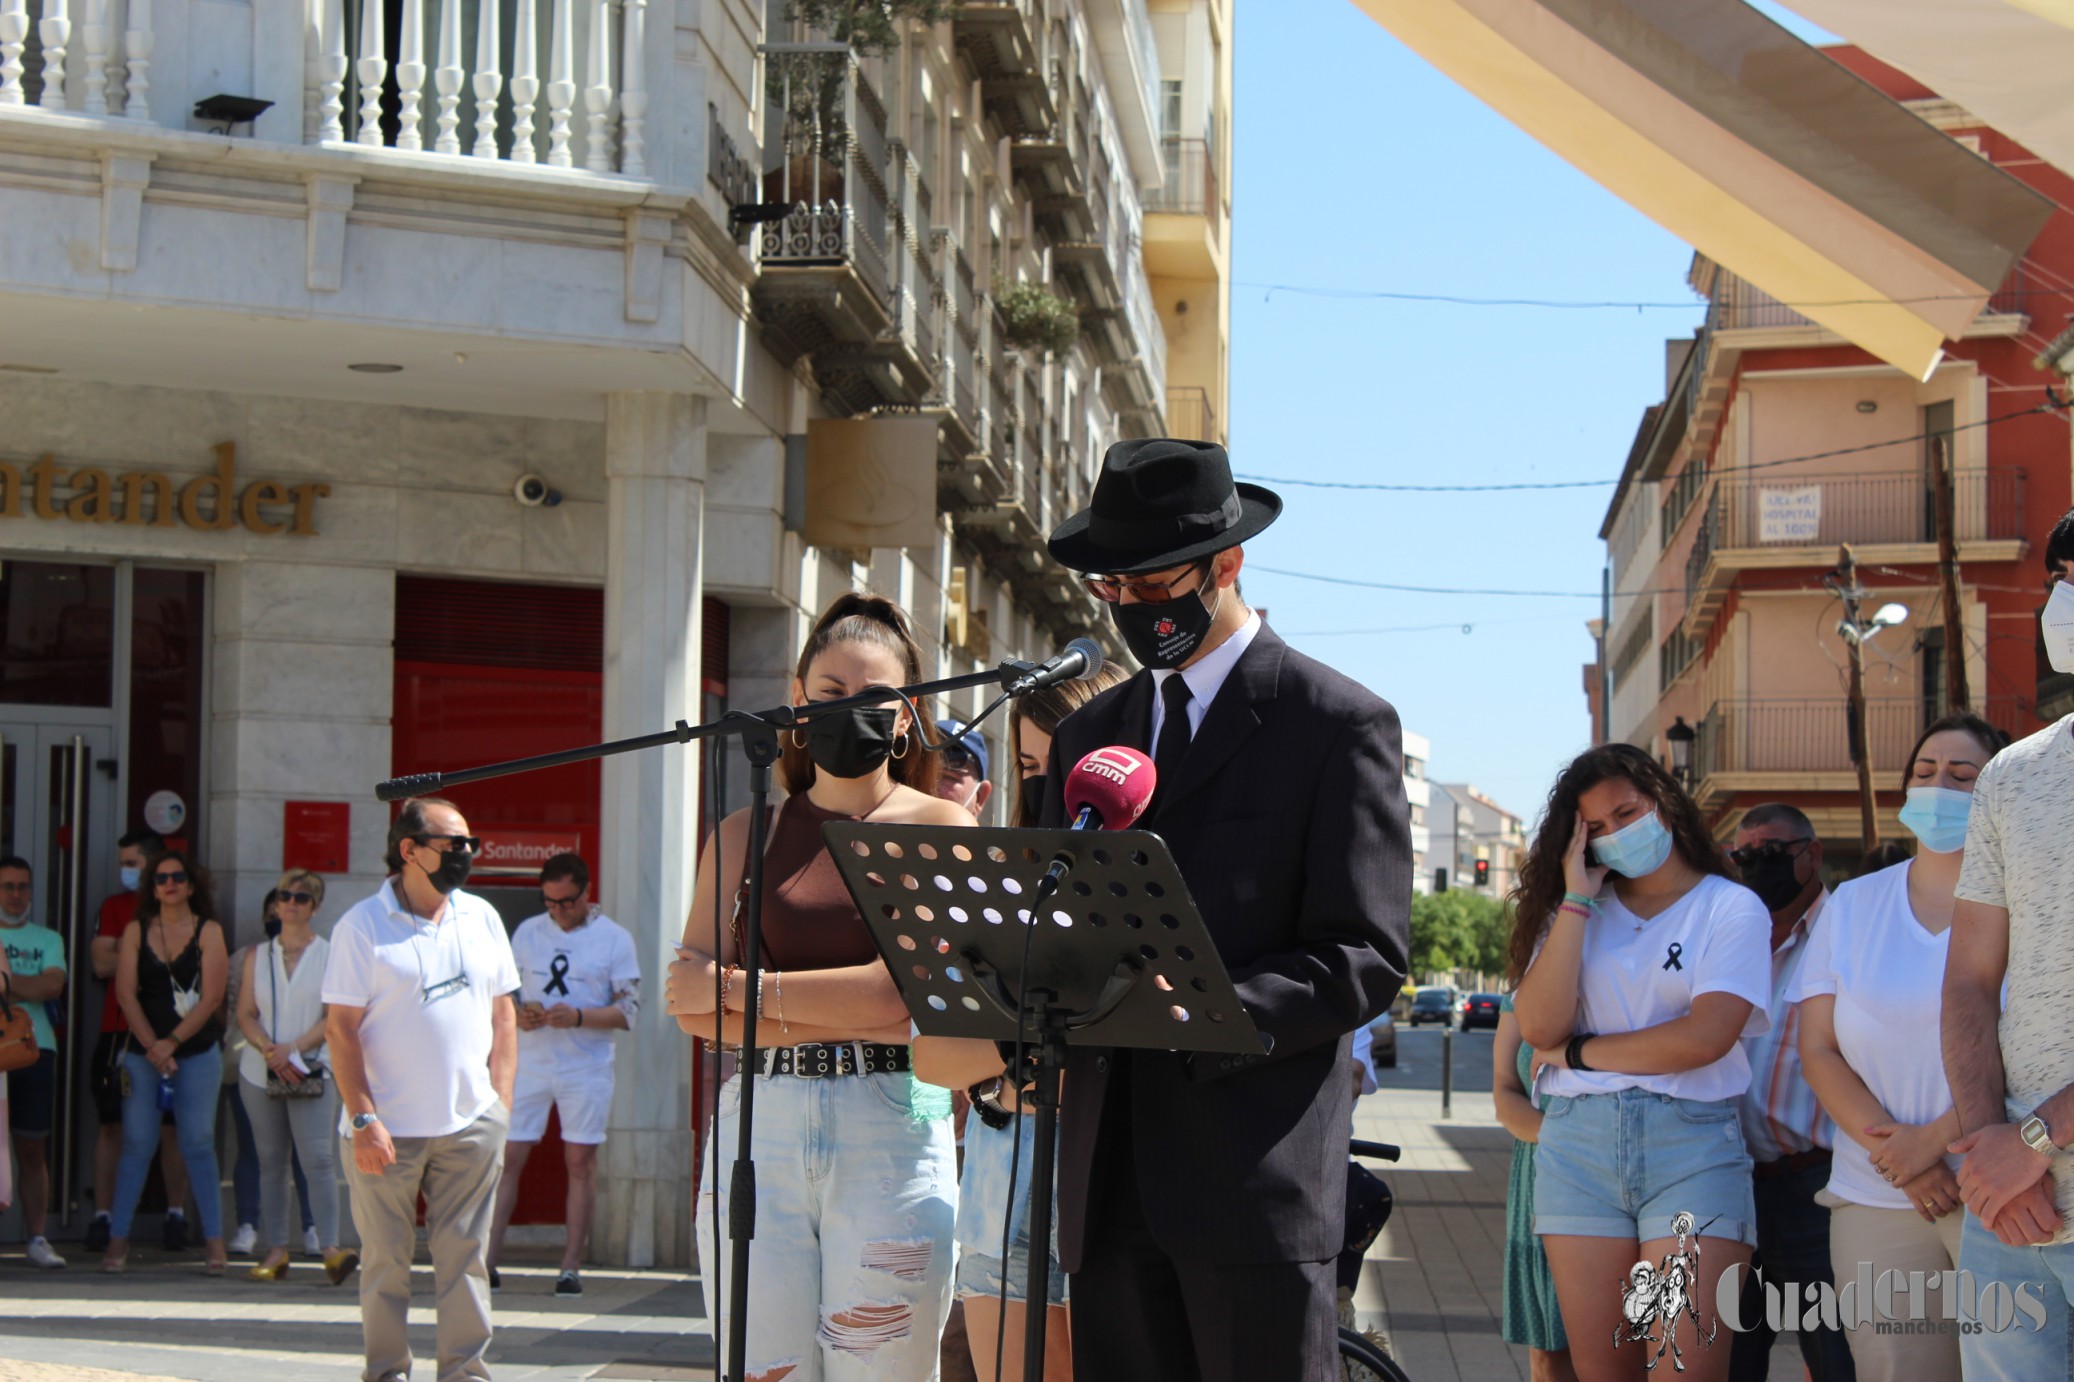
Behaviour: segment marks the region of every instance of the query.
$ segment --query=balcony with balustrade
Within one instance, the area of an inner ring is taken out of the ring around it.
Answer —
[[[1152,272],[1162,277],[1204,278],[1217,276],[1226,253],[1230,228],[1230,206],[1218,172],[1215,146],[1208,140],[1168,136],[1161,141],[1165,176],[1159,188],[1145,194],[1146,256]]]
[[[1690,637],[1704,638],[1742,571],[1831,567],[1841,544],[1850,544],[1861,563],[1894,566],[1938,561],[1934,495],[1929,475],[1918,469],[1838,475],[1803,475],[1772,471],[1720,479],[1707,491],[1686,570],[1688,605],[1684,629]],[[2005,562],[2020,559],[2026,550],[2023,470],[1958,470],[1952,492],[1959,562]],[[1698,500],[1700,490],[1675,487],[1665,504],[1666,543]]]
[[[767,107],[761,201],[792,209],[762,228],[755,308],[768,344],[785,360],[809,356],[819,385],[853,412],[921,402],[930,391],[936,362],[935,285],[923,247],[926,194],[918,187],[912,159],[888,137],[886,109],[856,56],[843,43],[801,42],[765,46],[770,102]]]

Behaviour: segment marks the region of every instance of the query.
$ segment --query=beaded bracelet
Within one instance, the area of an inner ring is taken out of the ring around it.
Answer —
[[[782,990],[782,971],[773,971],[773,982],[776,1016],[781,1032],[789,1034],[789,1026],[786,1022],[783,1009]]]
[[[1596,898],[1591,897],[1575,892],[1566,892],[1564,896],[1564,902],[1574,903],[1588,912],[1596,911],[1599,905]]]
[[[1570,913],[1575,914],[1587,920],[1591,919],[1592,913],[1588,908],[1566,901],[1557,908],[1557,914]]]
[[[719,1008],[719,1014],[724,1017],[728,1010],[728,999],[731,993],[733,979],[737,966],[729,965],[722,970],[722,984]]]

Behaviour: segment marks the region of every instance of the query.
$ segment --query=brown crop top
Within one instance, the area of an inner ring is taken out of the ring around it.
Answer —
[[[802,793],[786,799],[776,810],[766,854],[766,901],[762,923],[763,963],[773,969],[809,971],[854,966],[880,960],[879,953],[825,845],[821,831],[828,821],[862,819],[820,809]]]

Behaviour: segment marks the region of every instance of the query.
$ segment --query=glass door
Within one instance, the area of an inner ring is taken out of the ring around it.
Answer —
[[[83,1086],[85,1064],[97,1033],[101,987],[93,980],[87,955],[96,924],[88,898],[114,873],[117,828],[113,734],[107,725],[0,719],[0,855],[17,855],[29,862],[34,872],[34,919],[64,937],[68,977],[64,996],[53,1003],[50,1014],[58,1039],[58,1075],[53,1140],[50,1150],[52,1218],[61,1224],[70,1219],[86,1181],[95,1123]]]

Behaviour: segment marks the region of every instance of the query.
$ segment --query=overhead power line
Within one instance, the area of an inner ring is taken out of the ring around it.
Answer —
[[[1234,287],[1261,289],[1267,302],[1277,293],[1340,300],[1366,300],[1477,307],[1546,309],[1553,310],[1689,311],[1709,306],[1705,298],[1677,301],[1558,299],[1374,290],[1252,281],[1234,281]],[[1983,295],[1975,292],[1906,297],[1779,301],[1778,306],[1800,311],[1839,307],[1909,305],[1972,300]],[[2074,290],[2063,288],[2020,289],[1989,295],[1997,298],[2066,297]]]
[[[1598,488],[1617,485],[1621,478],[1538,482],[1517,482],[1477,485],[1431,485],[1319,480],[1301,477],[1281,477],[1242,473],[1237,477],[1256,482],[1306,488],[1401,493],[1491,493]],[[2048,388],[2046,403],[1947,428],[1875,442],[1746,465],[1727,465],[1710,468],[1709,474],[1726,474],[1771,469],[1868,452],[1987,427],[2028,416],[2061,412],[2070,406],[2070,400],[2061,399]]]

